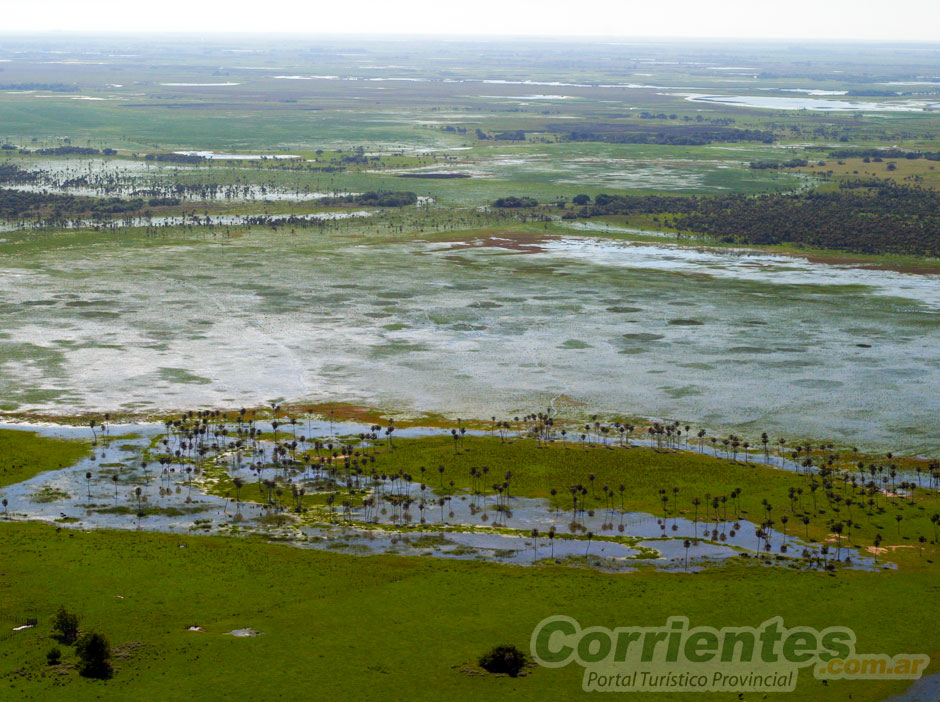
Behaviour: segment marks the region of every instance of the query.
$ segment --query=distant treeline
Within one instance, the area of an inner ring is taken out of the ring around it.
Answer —
[[[39,174],[35,172],[25,170],[13,164],[8,163],[4,163],[0,165],[0,182],[30,183],[39,179]]]
[[[354,194],[326,197],[318,200],[318,202],[325,205],[342,204],[354,204],[366,206],[389,207],[401,207],[417,204],[417,194],[410,191],[372,191],[360,194]]]
[[[857,158],[878,159],[882,160],[887,159],[904,159],[913,160],[924,159],[932,161],[940,161],[940,152],[908,151],[893,149],[868,149],[846,148],[844,149],[838,149],[830,152],[830,158]]]
[[[143,214],[145,207],[170,207],[182,204],[181,198],[169,196],[142,198],[99,198],[61,194],[29,192],[0,188],[0,218],[34,218],[40,216],[51,221],[61,221],[78,216],[89,217],[130,213]],[[328,197],[317,200],[318,204],[327,205],[351,204],[376,207],[400,207],[417,204],[417,195],[413,192],[373,191],[361,194]],[[0,167],[0,179],[3,179],[4,167]]]
[[[2,144],[0,149],[10,151],[17,150],[22,154],[28,154],[48,156],[79,155],[87,156],[100,155],[105,155],[109,156],[118,154],[116,150],[109,148],[101,149],[101,150],[89,147],[81,147],[68,145],[64,146],[37,149],[32,151],[26,148],[18,148],[10,144]]]
[[[693,146],[710,144],[716,142],[751,142],[772,143],[775,135],[770,131],[701,124],[654,125],[603,123],[582,126],[554,125],[551,130],[559,134],[568,141]]]
[[[790,243],[870,254],[886,253],[936,257],[940,256],[940,192],[881,180],[858,180],[842,183],[839,190],[832,192],[804,192],[788,194],[701,196],[656,196],[598,195],[593,203],[566,214],[566,218],[643,214],[663,215],[666,224],[679,230],[713,237],[725,242],[758,245]]]
[[[764,170],[769,169],[773,170],[783,168],[807,167],[810,163],[805,159],[797,158],[782,162],[764,161],[750,162],[749,167],[756,170]]]
[[[114,155],[118,153],[115,149],[107,148],[101,150],[89,147],[65,146],[59,146],[61,147],[45,148],[34,151],[33,153],[41,155]]]
[[[12,83],[0,84],[0,90],[11,90],[15,91],[36,90],[56,92],[77,92],[80,88],[75,84],[54,83],[26,82],[22,83]]]
[[[96,155],[105,155],[109,156],[118,154],[116,150],[109,148],[99,150],[94,148],[65,145],[66,146],[53,147],[38,149],[32,151],[26,148],[22,148],[18,149],[19,153],[23,154],[46,155],[58,156],[65,155],[83,155],[87,156]],[[0,149],[5,150],[17,150],[18,148],[10,144],[2,144]]]
[[[198,164],[207,160],[202,156],[191,154],[163,153],[148,153],[143,157],[147,160],[162,162],[190,164]]]
[[[141,210],[144,206],[144,200],[137,198],[131,199],[82,197],[78,196],[28,192],[0,188],[0,218],[21,218],[41,215],[56,220],[77,215],[97,216],[102,215],[124,214]]]
[[[483,140],[512,141],[525,141],[527,132],[524,130],[518,130],[498,131],[490,133],[486,133],[481,129],[477,128],[475,132],[478,139]]]
[[[421,173],[407,173],[396,176],[402,178],[423,179],[457,179],[470,178],[471,176],[465,173],[441,172],[425,172]]]
[[[535,207],[539,204],[538,201],[530,197],[521,197],[510,196],[500,198],[493,202],[491,206],[498,208],[528,208]]]

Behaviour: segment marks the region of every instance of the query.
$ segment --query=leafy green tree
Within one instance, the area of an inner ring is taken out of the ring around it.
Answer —
[[[59,610],[53,618],[53,630],[55,638],[64,644],[69,645],[73,644],[78,638],[78,618],[76,614],[67,611],[64,606],[60,606]]]
[[[76,651],[80,660],[79,672],[84,677],[100,679],[108,679],[113,673],[113,669],[110,661],[111,653],[110,645],[105,636],[96,632],[88,632],[79,639],[76,645]]]
[[[480,666],[489,672],[506,674],[512,677],[517,677],[527,663],[526,655],[514,645],[501,645],[493,648],[479,659]]]

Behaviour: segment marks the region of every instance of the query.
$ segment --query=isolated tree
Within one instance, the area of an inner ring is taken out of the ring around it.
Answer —
[[[54,637],[62,643],[68,645],[73,644],[78,637],[78,618],[76,614],[67,611],[63,606],[61,606],[52,620]]]
[[[107,679],[114,673],[110,660],[111,652],[110,645],[105,636],[96,632],[88,632],[79,639],[76,645],[76,651],[80,661],[79,672],[84,677],[100,679]]]
[[[479,666],[491,673],[506,674],[512,677],[517,677],[527,663],[526,655],[514,645],[502,645],[494,648],[479,658]]]

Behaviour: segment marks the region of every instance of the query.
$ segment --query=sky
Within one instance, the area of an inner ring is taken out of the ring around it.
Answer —
[[[161,0],[154,4],[123,0],[7,0],[3,4],[1,32],[225,32],[272,32],[322,34],[483,35],[667,37],[845,39],[922,41],[940,41],[940,0],[785,0],[590,0],[578,2],[551,0],[477,0],[468,3],[443,0],[351,0],[347,2],[312,0]]]

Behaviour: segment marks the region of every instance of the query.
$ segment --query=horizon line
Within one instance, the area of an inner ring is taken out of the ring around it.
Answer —
[[[15,29],[5,28],[0,31],[0,37],[120,37],[158,37],[166,39],[177,37],[200,36],[258,38],[332,38],[388,40],[426,39],[492,41],[497,40],[564,41],[579,43],[601,40],[611,40],[635,42],[713,42],[732,41],[762,43],[785,42],[807,42],[812,43],[829,42],[846,43],[935,45],[940,49],[940,37],[932,39],[851,37],[839,36],[778,36],[728,35],[699,36],[695,35],[655,35],[502,33],[498,34],[427,32],[372,32],[265,30],[177,29],[171,30],[123,29]]]

